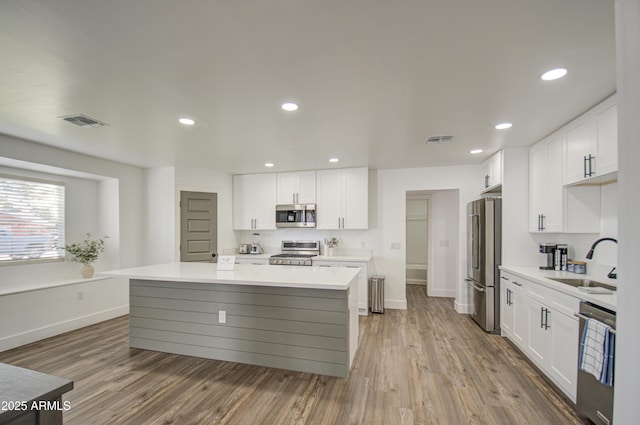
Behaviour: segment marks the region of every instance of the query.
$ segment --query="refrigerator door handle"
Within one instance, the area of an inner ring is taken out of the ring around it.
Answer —
[[[485,292],[486,288],[476,284],[475,283],[472,279],[467,279],[464,279],[469,285],[479,292]]]
[[[472,266],[473,270],[480,270],[480,262],[479,255],[481,247],[480,234],[480,218],[479,214],[471,214],[470,217],[472,221]]]

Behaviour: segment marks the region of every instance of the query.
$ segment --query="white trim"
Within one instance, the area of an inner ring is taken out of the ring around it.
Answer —
[[[430,297],[438,297],[451,298],[455,298],[456,294],[456,290],[446,289],[438,289],[434,290],[428,287],[427,290],[427,295]]]
[[[18,334],[0,338],[0,352],[64,333],[128,314],[129,312],[129,305],[127,304],[99,312],[50,325]]]
[[[472,310],[472,306],[469,304],[463,304],[458,302],[458,300],[454,300],[454,307],[455,311],[461,314],[471,314]]]
[[[407,310],[407,303],[406,299],[404,300],[393,300],[385,299],[384,302],[384,308],[386,309],[390,309]]]
[[[28,292],[36,291],[64,286],[87,283],[89,282],[110,279],[110,277],[92,277],[94,278],[80,279],[73,279],[50,282],[30,283],[20,284],[20,286],[9,288],[0,287],[0,296],[4,296]]]

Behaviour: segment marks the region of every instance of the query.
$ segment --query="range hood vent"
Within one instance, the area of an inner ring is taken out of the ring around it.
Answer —
[[[58,118],[68,122],[75,125],[82,127],[88,127],[99,128],[109,126],[109,124],[90,117],[83,114],[74,114],[72,115],[62,116],[58,117]]]
[[[451,135],[437,135],[435,136],[428,136],[426,140],[425,139],[425,144],[429,145],[434,144],[447,144],[452,142],[455,136]]]

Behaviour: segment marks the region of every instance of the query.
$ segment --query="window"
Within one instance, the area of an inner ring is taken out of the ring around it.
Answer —
[[[21,261],[43,259],[60,259],[64,257],[64,251],[59,248],[64,247],[64,219],[65,189],[64,184],[48,181],[0,175],[0,264],[15,261]]]

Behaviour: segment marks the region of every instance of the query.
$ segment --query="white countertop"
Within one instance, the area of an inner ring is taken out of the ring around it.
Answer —
[[[133,279],[183,282],[232,284],[237,285],[246,285],[318,289],[345,290],[349,288],[349,284],[359,273],[358,269],[340,267],[328,268],[295,266],[236,264],[233,271],[217,271],[215,263],[181,263],[177,262],[101,272],[97,276],[112,277],[120,277]]]
[[[613,286],[617,286],[617,281],[614,279],[610,279],[605,276],[597,276],[586,274],[579,274],[562,271],[542,270],[537,267],[529,266],[511,266],[501,265],[501,269],[519,276],[523,278],[528,279],[558,291],[611,310],[616,312],[617,300],[617,292],[615,291],[611,294],[591,294],[580,290],[572,286],[551,280],[550,278],[589,279]]]

